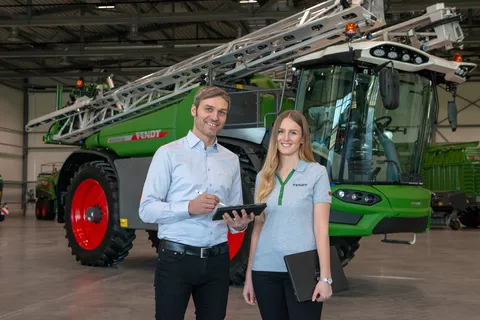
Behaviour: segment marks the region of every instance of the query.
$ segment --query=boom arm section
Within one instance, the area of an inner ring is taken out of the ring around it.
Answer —
[[[131,119],[162,108],[182,99],[193,89],[202,84],[206,77],[227,83],[232,82],[255,72],[259,72],[333,44],[344,41],[343,35],[346,23],[355,23],[361,32],[368,32],[383,26],[383,0],[363,0],[363,7],[360,0],[328,0],[264,28],[167,68],[151,74],[94,98],[79,99],[71,106],[32,120],[26,126],[26,131],[30,131],[38,126],[60,122],[58,132],[52,132],[52,140],[65,143],[78,143],[83,139],[111,125]]]
[[[445,7],[443,3],[440,3],[427,7],[426,13],[421,16],[402,22],[381,30],[372,34],[372,40],[378,40],[391,41],[403,43],[424,51],[429,51],[443,47],[447,50],[457,47],[462,48],[463,46],[464,35],[460,25],[462,16],[455,13],[453,8]]]

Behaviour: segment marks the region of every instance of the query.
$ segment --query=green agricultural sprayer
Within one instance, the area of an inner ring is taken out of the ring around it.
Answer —
[[[432,131],[437,104],[436,85],[444,82],[453,93],[457,85],[463,83],[477,65],[435,57],[427,52],[440,48],[450,49],[460,45],[464,37],[456,13],[440,4],[428,7],[424,15],[385,29],[383,1],[365,1],[359,6],[356,1],[330,0],[314,6],[236,40],[122,86],[115,87],[111,77],[91,94],[76,98],[72,104],[33,120],[25,127],[29,131],[41,125],[51,126],[43,142],[82,146],[66,159],[58,176],[57,200],[60,222],[64,219],[68,244],[77,260],[86,265],[107,266],[119,263],[126,257],[139,230],[146,230],[154,246],[158,243],[157,226],[143,223],[139,218],[138,207],[145,177],[152,157],[157,148],[185,136],[194,123],[189,114],[195,92],[204,85],[219,85],[231,94],[232,104],[226,125],[219,138],[219,143],[237,154],[241,164],[244,202],[252,203],[255,177],[264,162],[271,126],[279,112],[293,108],[300,110],[308,118],[316,159],[328,169],[333,195],[330,219],[331,243],[336,246],[343,266],[352,259],[362,237],[385,235],[384,242],[413,244],[415,240],[391,240],[386,235],[400,233],[421,234],[429,229],[431,192],[423,187],[422,165]],[[231,251],[231,279],[233,283],[242,283],[248,255],[252,225],[243,233],[229,236]]]

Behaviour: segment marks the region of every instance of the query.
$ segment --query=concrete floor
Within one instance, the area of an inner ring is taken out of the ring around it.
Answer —
[[[0,226],[0,319],[27,319],[31,320],[44,319],[110,319],[114,320],[133,319],[153,319],[154,311],[153,288],[152,284],[155,261],[155,253],[149,243],[145,232],[139,232],[133,248],[126,260],[115,268],[90,268],[79,265],[70,254],[61,225],[48,221],[37,221],[33,218],[28,218],[9,216]],[[415,319],[456,320],[478,319],[480,286],[480,230],[466,230],[454,231],[444,228],[435,228],[426,235],[418,235],[416,244],[411,247],[380,243],[381,237],[363,238],[356,257],[345,269],[351,289],[325,303],[322,319],[360,320],[365,319]],[[257,309],[244,303],[240,288],[231,288],[227,320],[260,319]],[[191,303],[185,319],[194,319]]]

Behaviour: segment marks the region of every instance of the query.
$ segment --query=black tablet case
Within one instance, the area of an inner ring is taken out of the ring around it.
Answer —
[[[317,278],[320,274],[319,261],[317,250],[314,250],[288,255],[284,257],[286,265],[292,284],[298,302],[311,301],[312,296],[316,285],[318,283]],[[348,283],[335,246],[330,246],[330,256],[332,283],[332,295],[348,290]]]
[[[255,216],[257,216],[261,214],[266,208],[267,207],[266,203],[260,203],[258,204],[250,204],[238,206],[236,206],[218,207],[213,216],[212,215],[212,220],[220,220],[224,219],[222,217],[224,213],[229,213],[232,218],[233,218],[230,213],[234,210],[236,210],[238,215],[240,216],[242,215],[241,210],[241,208],[245,207],[246,209],[247,214],[251,214],[249,208],[255,208],[254,212]]]

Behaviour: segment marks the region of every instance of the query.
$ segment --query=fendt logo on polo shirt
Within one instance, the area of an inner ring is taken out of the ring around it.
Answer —
[[[304,183],[306,184],[295,184],[294,182],[293,186],[298,187],[304,187],[308,185],[309,184]]]

